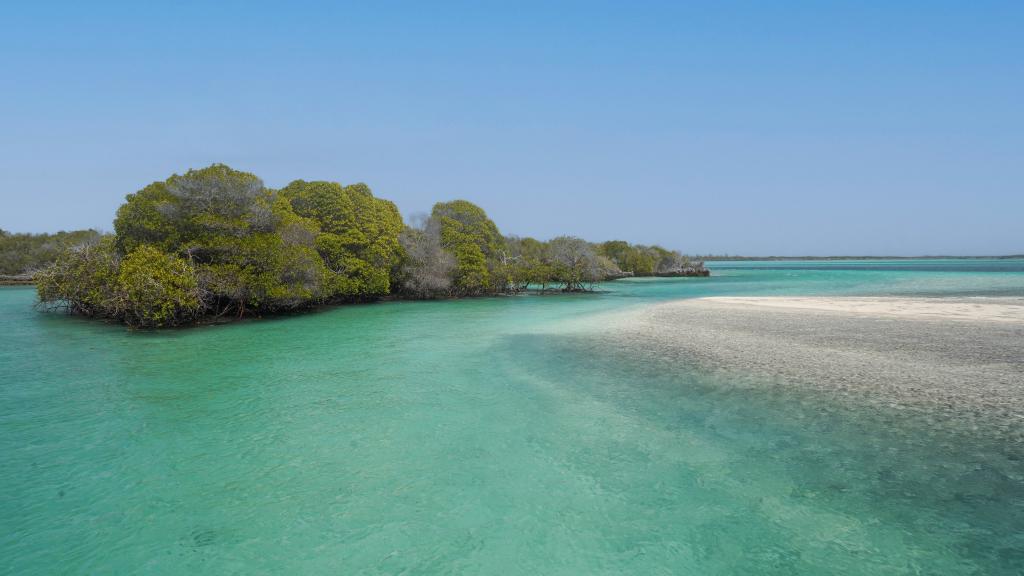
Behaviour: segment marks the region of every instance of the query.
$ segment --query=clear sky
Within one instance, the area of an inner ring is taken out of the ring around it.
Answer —
[[[483,206],[504,232],[545,238],[564,233],[595,240],[618,238],[699,253],[766,254],[999,254],[1024,252],[1024,2],[946,1],[760,2],[605,2],[575,2],[149,2],[1,2],[0,13],[0,228],[21,232],[112,226],[112,216],[124,195],[171,174],[219,162],[256,173],[271,187],[299,178],[365,182],[407,214],[428,210],[434,201],[465,198]]]

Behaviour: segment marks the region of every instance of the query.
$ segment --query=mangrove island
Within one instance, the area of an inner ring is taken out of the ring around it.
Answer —
[[[112,236],[86,231],[70,236],[82,242],[47,242],[40,258],[49,258],[46,265],[30,272],[42,307],[85,316],[115,320],[134,327],[178,326],[218,318],[235,318],[294,310],[333,303],[367,302],[384,298],[429,299],[510,294],[590,291],[596,283],[625,277],[710,275],[703,263],[659,246],[634,245],[621,240],[593,243],[568,235],[547,240],[503,235],[482,208],[463,199],[436,203],[430,213],[406,223],[393,202],[375,197],[367,185],[296,180],[280,189],[269,188],[255,175],[217,164],[153,183],[128,196],[117,212]],[[7,240],[32,245],[31,234]]]

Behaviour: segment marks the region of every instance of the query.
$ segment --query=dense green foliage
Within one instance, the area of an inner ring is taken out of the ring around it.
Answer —
[[[129,254],[121,261],[117,277],[117,285],[122,296],[125,320],[130,324],[144,326],[159,326],[175,324],[195,318],[202,310],[201,294],[196,273],[192,265],[181,259],[167,254],[152,246],[142,245]]]
[[[186,322],[202,315],[286,310],[337,300],[353,300],[389,294],[391,271],[400,257],[398,238],[403,226],[399,213],[392,203],[374,198],[365,184],[343,187],[337,183],[296,181],[279,191],[267,189],[257,177],[219,164],[156,182],[129,196],[115,216],[115,239],[111,246],[111,260],[120,271],[96,289],[118,296],[106,299],[117,306],[95,306],[55,276],[39,294],[44,303],[57,303],[81,314],[119,318],[132,325],[166,325]],[[72,251],[67,260],[84,259],[84,251]],[[150,266],[140,266],[135,254],[145,254]],[[75,266],[63,266],[66,273],[81,273]]]
[[[240,316],[248,309],[269,311],[294,308],[325,300],[333,294],[327,267],[313,245],[320,228],[316,221],[296,214],[285,197],[268,188],[254,175],[233,170],[223,165],[216,165],[200,170],[193,170],[153,184],[127,197],[127,202],[119,209],[114,223],[118,250],[126,255],[142,246],[149,246],[187,261],[194,266],[205,296],[203,306],[217,313],[236,310]]]
[[[70,312],[99,317],[119,317],[122,308],[118,280],[120,257],[112,239],[108,237],[95,244],[87,244],[70,248],[63,252],[51,266],[36,275],[37,293],[42,303],[67,308]]]
[[[631,245],[625,241],[617,240],[601,243],[598,248],[601,254],[608,258],[625,274],[635,276],[668,275],[675,274],[694,267],[703,266],[699,263],[694,263],[677,251],[671,251],[658,246]]]
[[[209,316],[256,314],[311,306],[327,302],[357,301],[392,295],[427,298],[513,293],[536,287],[542,290],[581,291],[602,280],[624,276],[674,273],[689,264],[678,252],[617,241],[596,245],[565,235],[545,243],[531,238],[504,237],[483,209],[463,199],[439,203],[415,225],[406,226],[393,202],[374,197],[366,184],[343,185],[333,182],[296,180],[279,190],[268,189],[258,177],[218,164],[153,183],[127,197],[114,219],[115,236],[67,243],[51,257],[54,263],[36,276],[41,304],[89,316],[117,319],[133,326],[174,326]]]
[[[503,246],[503,240],[496,226],[481,208],[465,200],[436,203],[430,216],[439,223],[442,246],[453,254],[456,262],[454,287],[457,293],[467,295],[482,294],[503,288],[493,285],[488,263],[493,262],[498,252]]]
[[[188,262],[162,252],[153,246],[142,245],[123,258],[111,238],[106,238],[97,243],[79,246],[66,251],[48,268],[37,275],[37,291],[41,301],[83,315],[106,318],[115,318],[136,326],[171,326],[195,320],[203,310],[201,294],[195,270]]]
[[[101,234],[92,229],[51,234],[37,234],[11,233],[0,229],[0,276],[10,276],[29,275],[48,266],[57,260],[58,256],[70,247],[99,241]]]
[[[364,183],[344,187],[334,182],[306,182],[298,179],[282,189],[279,194],[288,201],[295,214],[316,224],[319,230],[314,237],[314,245],[328,269],[328,290],[332,296],[358,298],[387,295],[390,291],[391,270],[398,263],[401,253],[398,237],[403,228],[402,217],[392,202],[374,197]]]

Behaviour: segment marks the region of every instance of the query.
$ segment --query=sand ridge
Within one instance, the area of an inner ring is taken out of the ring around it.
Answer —
[[[706,297],[699,301],[725,305],[776,308],[781,309],[809,310],[881,317],[898,317],[912,319],[980,321],[985,322],[1024,322],[1024,299],[1012,298],[962,298],[956,299],[934,298],[878,297]]]
[[[606,316],[600,323],[598,338],[610,340],[611,348],[625,357],[701,369],[723,376],[723,382],[792,386],[828,396],[837,402],[905,411],[946,426],[989,429],[1013,443],[1024,446],[1024,320],[1021,316],[1024,298],[955,299],[923,298],[878,298],[712,297],[673,301]]]

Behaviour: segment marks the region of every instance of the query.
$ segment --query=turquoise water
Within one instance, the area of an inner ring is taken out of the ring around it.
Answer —
[[[664,366],[625,357],[584,336],[558,332],[558,325],[633,306],[704,295],[799,294],[1024,296],[1024,261],[716,262],[710,279],[642,279],[609,283],[602,294],[396,303],[335,308],[311,314],[173,331],[145,332],[34,311],[32,289],[0,289],[0,572],[14,574],[920,574],[1020,574],[1024,569],[1024,448],[956,428],[922,427],[876,410],[837,408],[821,398],[778,387],[738,388],[688,366]]]

